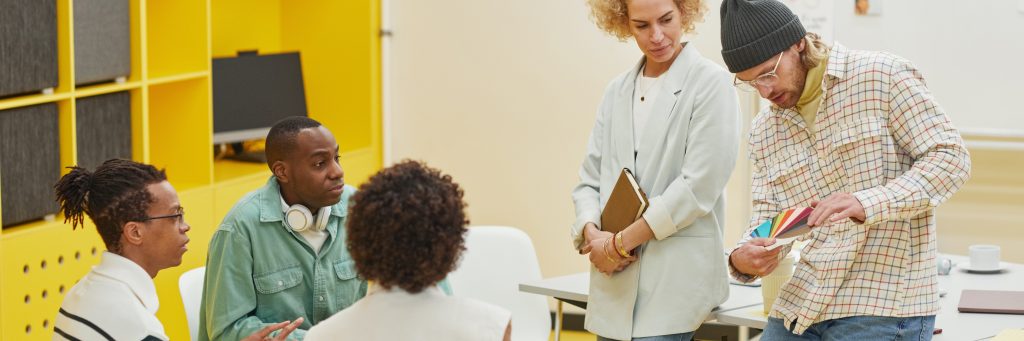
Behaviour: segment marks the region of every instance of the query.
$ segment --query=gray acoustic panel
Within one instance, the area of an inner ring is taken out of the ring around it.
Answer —
[[[129,0],[74,0],[74,27],[75,81],[77,85],[108,81],[123,76],[127,77],[131,72]]]
[[[77,99],[76,106],[77,164],[88,169],[94,169],[108,159],[116,158],[131,159],[132,154],[131,135],[131,99],[129,91]]]
[[[0,196],[2,204],[2,220],[4,227],[42,218],[46,215],[56,213],[58,209],[52,187],[60,177],[60,155],[57,105],[52,103],[0,111]]]
[[[58,81],[56,0],[0,0],[0,97],[29,93],[57,86]]]

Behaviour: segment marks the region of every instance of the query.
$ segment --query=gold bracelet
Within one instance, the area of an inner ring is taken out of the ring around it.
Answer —
[[[615,236],[616,242],[617,240],[616,250],[619,254],[621,257],[626,258],[630,257],[630,253],[629,252],[625,250],[623,242],[622,232],[618,232]]]
[[[609,238],[605,243],[603,247],[603,249],[606,255],[606,257],[610,262],[614,264],[618,264],[618,261],[617,261],[611,257],[610,252],[608,252],[608,246],[611,239]]]

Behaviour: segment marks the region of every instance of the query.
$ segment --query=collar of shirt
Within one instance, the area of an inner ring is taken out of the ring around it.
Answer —
[[[825,64],[825,70],[820,82],[822,91],[821,96],[826,96],[824,89],[827,89],[837,82],[854,75],[848,75],[847,65],[848,49],[836,40],[829,49],[827,56],[820,65]],[[768,109],[772,114],[781,116],[801,128],[806,128],[809,126],[802,121],[794,119],[800,114],[795,108],[787,109],[781,108],[771,103]],[[798,102],[803,101],[804,95],[802,94]],[[805,94],[806,90],[809,82],[805,84]]]
[[[159,301],[153,281],[145,270],[135,262],[122,256],[104,250],[100,264],[93,269],[95,273],[126,284],[147,310],[151,313],[155,314],[159,307]]]
[[[375,282],[368,282],[367,295],[376,294],[376,295],[397,296],[412,296],[417,295],[440,296],[447,296],[441,287],[445,284],[443,282],[425,288],[419,293],[413,294],[399,287],[395,286],[389,289],[387,289]]]

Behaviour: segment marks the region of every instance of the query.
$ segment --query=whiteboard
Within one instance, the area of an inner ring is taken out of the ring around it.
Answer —
[[[882,13],[872,16],[862,16],[854,14],[853,1],[838,1],[834,6],[835,40],[851,49],[887,51],[911,60],[921,72],[939,104],[945,109],[955,125],[966,134],[987,135],[1015,135],[1024,137],[1024,59],[1024,12],[1018,10],[1018,0],[953,1],[949,0],[888,0],[880,3]]]

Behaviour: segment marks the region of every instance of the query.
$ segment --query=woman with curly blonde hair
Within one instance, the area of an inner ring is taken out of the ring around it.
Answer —
[[[602,99],[579,174],[581,180],[572,193],[577,217],[571,229],[575,247],[591,261],[590,291],[585,327],[601,340],[689,340],[714,307],[725,301],[728,295],[727,268],[723,253],[724,191],[737,157],[739,133],[739,105],[729,72],[702,56],[694,46],[681,39],[695,29],[694,23],[701,20],[707,8],[698,0],[588,0],[596,26],[620,40],[634,39],[642,55],[638,62],[609,84]],[[640,218],[617,233],[614,226],[602,226],[601,213],[623,168],[629,170],[649,199],[649,205]]]

